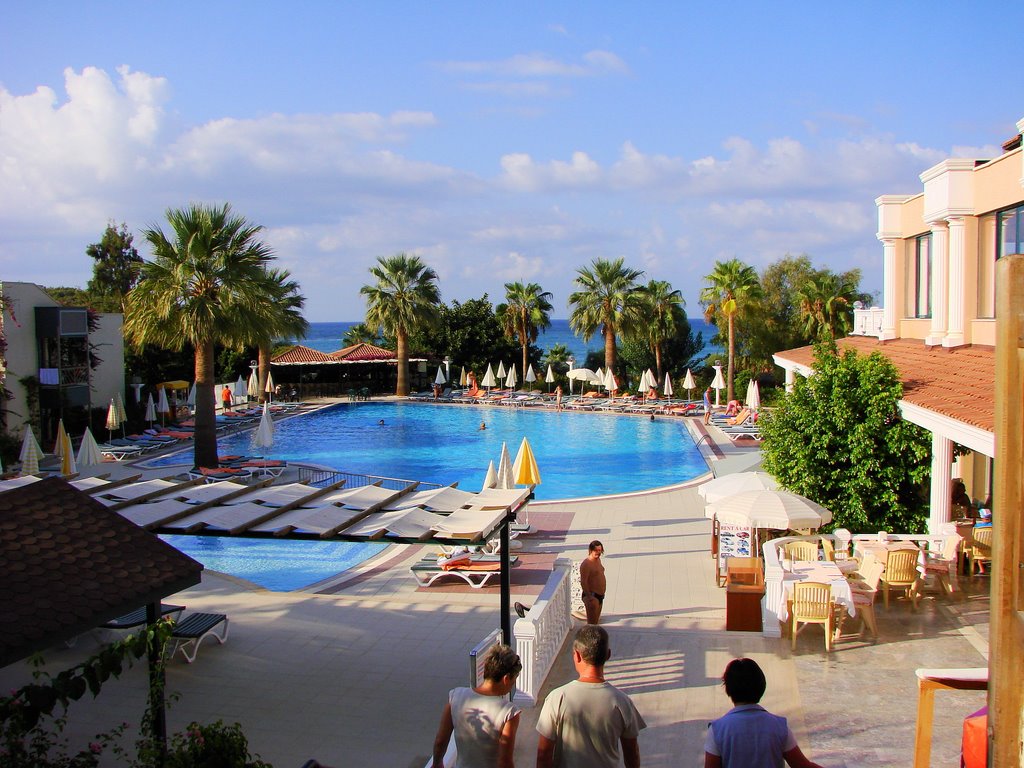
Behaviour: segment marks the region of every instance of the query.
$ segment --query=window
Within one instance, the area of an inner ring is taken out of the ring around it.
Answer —
[[[997,248],[996,259],[1000,258],[1006,255],[1024,253],[1024,205],[1013,209],[997,213]]]
[[[906,298],[907,316],[915,318],[927,318],[931,316],[931,263],[930,246],[931,238],[930,233],[907,241],[906,278],[907,293]]]
[[[977,258],[978,286],[978,304],[977,317],[983,319],[990,319],[995,317],[995,279],[994,274],[997,248],[996,241],[996,214],[989,214],[979,218]]]

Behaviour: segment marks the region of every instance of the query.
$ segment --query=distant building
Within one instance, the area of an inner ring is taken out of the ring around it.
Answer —
[[[25,423],[31,420],[46,450],[55,436],[58,420],[63,418],[67,429],[72,436],[83,433],[90,408],[105,407],[116,393],[124,391],[124,345],[122,332],[123,316],[118,313],[94,313],[92,324],[87,307],[63,307],[36,284],[4,281],[0,285],[4,304],[0,319],[0,328],[7,344],[0,363],[0,378],[11,399],[0,401],[0,427],[19,436]],[[31,392],[21,381],[28,377],[38,382],[38,410],[32,414]]]
[[[992,461],[995,451],[994,420],[995,264],[1002,256],[1024,252],[1024,151],[1021,146],[1024,118],[1017,123],[1018,134],[1003,145],[1003,154],[993,159],[947,159],[920,174],[923,190],[914,195],[884,195],[876,199],[879,217],[878,237],[883,247],[883,306],[855,309],[853,336],[840,341],[840,348],[852,347],[865,354],[877,349],[895,362],[904,382],[904,400],[900,403],[901,417],[932,432],[931,530],[951,519],[951,478],[963,478],[972,497],[983,502],[992,494]],[[786,371],[787,386],[791,386],[796,374],[810,375],[813,351],[806,347],[775,353],[774,361]],[[969,448],[973,454],[954,461],[954,443]]]

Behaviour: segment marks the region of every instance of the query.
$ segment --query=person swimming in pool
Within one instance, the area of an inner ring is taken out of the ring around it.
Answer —
[[[479,430],[486,430],[486,423],[482,421],[479,427]]]

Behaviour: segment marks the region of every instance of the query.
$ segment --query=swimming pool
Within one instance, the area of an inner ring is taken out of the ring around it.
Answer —
[[[162,539],[210,569],[233,575],[273,591],[289,591],[305,587],[342,572],[383,551],[388,545],[384,543],[369,542],[363,543],[331,541],[327,542],[298,540],[252,539],[228,537],[178,535],[161,535]]]
[[[251,444],[251,431],[219,439],[220,454],[258,454],[277,459],[314,463],[353,473],[389,476],[442,484],[458,483],[463,490],[480,489],[490,460],[498,463],[502,442],[506,443],[513,460],[524,436],[530,440],[543,479],[535,494],[542,500],[575,498],[637,491],[684,482],[708,471],[708,467],[682,421],[618,416],[613,414],[562,412],[525,408],[493,408],[462,405],[448,406],[410,402],[374,402],[337,405],[275,423],[275,446],[257,451]],[[160,458],[153,465],[181,464],[181,456]]]

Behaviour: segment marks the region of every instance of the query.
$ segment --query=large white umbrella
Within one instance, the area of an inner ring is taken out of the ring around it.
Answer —
[[[602,383],[606,380],[606,374],[600,365],[596,372],[596,378],[595,382]]]
[[[606,374],[604,381],[604,386],[609,393],[610,393],[618,389],[618,384],[611,369],[609,369]]]
[[[532,385],[537,379],[536,374],[531,364],[529,364],[525,375],[524,380],[531,385],[530,389],[532,390]]]
[[[638,392],[646,399],[648,390],[650,389],[647,379],[646,375],[642,375],[639,382],[638,387]]]
[[[663,389],[663,393],[666,397],[671,398],[674,393],[673,391],[673,387],[670,375],[666,372],[664,385]]]
[[[497,482],[497,475],[493,459],[488,463],[488,468],[485,474],[485,478],[483,482],[482,489],[483,490],[494,488]]]
[[[517,382],[517,374],[514,366],[510,366],[508,370],[507,376],[505,380],[505,386],[513,390],[515,389]]]
[[[499,489],[511,489],[515,486],[512,463],[508,451],[506,443],[503,441],[497,468],[497,479],[495,487]]]
[[[489,362],[483,378],[480,383],[485,387],[489,388],[496,385],[496,379],[490,363]]]
[[[513,465],[513,478],[516,484],[525,485],[532,487],[541,483],[541,477],[538,466],[531,447],[526,437],[524,437]]]
[[[118,410],[114,398],[111,398],[108,408],[108,412],[105,425],[108,430],[108,439],[112,439],[112,432],[118,428],[119,424],[119,419]]]
[[[696,383],[690,369],[688,368],[682,385],[687,391],[687,399],[692,400],[692,390],[696,388]]]
[[[706,506],[705,515],[717,517],[719,523],[735,524],[747,527],[780,530],[819,528],[832,520],[832,513],[820,505],[800,495],[781,490],[765,490],[744,491],[724,498]]]
[[[38,443],[30,426],[26,425],[19,459],[22,465],[21,472],[22,476],[37,474],[39,470],[39,462],[43,456],[43,452]]]
[[[166,388],[160,387],[158,399],[156,408],[157,412],[161,414],[161,422],[165,424],[166,416],[170,412],[170,408],[166,391]]]
[[[496,373],[497,378],[500,379],[504,378],[507,374],[507,370],[504,366],[503,361],[499,361],[499,364]]]
[[[196,385],[194,381],[190,388],[186,403],[190,408],[194,409],[196,404]]]
[[[446,379],[444,374],[443,367],[439,365],[434,381],[435,384],[442,385],[446,383]]]
[[[259,395],[259,386],[257,368],[253,368],[247,382],[246,393],[247,397],[253,399],[258,399]]]
[[[570,382],[570,393],[572,387],[571,382],[575,380],[581,381],[581,393],[583,388],[582,384],[589,383],[599,383],[601,380],[594,371],[584,368],[576,368],[568,371],[567,376]]]
[[[236,400],[246,400],[248,396],[248,385],[244,377],[240,373],[239,377],[235,383],[233,389],[233,395]]]
[[[748,384],[745,401],[747,406],[751,409],[756,411],[760,406],[759,387],[756,379],[752,378]]]
[[[79,468],[83,468],[94,465],[99,465],[103,463],[103,458],[96,441],[89,427],[86,427],[78,453],[77,458],[77,463]]]
[[[550,393],[550,384],[555,382],[555,376],[553,372],[551,364],[549,363],[546,374],[544,380],[549,386],[548,390]]]
[[[264,403],[263,409],[260,421],[258,426],[254,433],[252,441],[255,446],[268,448],[272,446],[274,441],[274,428],[272,419],[269,412],[269,403]]]
[[[70,477],[78,472],[76,464],[74,452],[70,437],[65,431],[62,437],[61,475],[65,477]]]
[[[148,421],[151,427],[156,418],[156,406],[151,393],[148,393],[145,412],[145,420]]]
[[[708,504],[716,502],[741,492],[752,490],[779,490],[779,485],[775,478],[766,472],[755,471],[724,475],[713,479],[699,486],[696,491]]]
[[[720,404],[720,390],[727,388],[727,386],[722,373],[722,367],[719,363],[713,366],[715,374],[711,387],[715,389],[716,394],[715,404],[717,408]]]
[[[264,388],[264,392],[266,393],[268,402],[271,401],[275,386],[273,380],[272,375],[270,370],[267,370],[267,376],[266,383]]]

